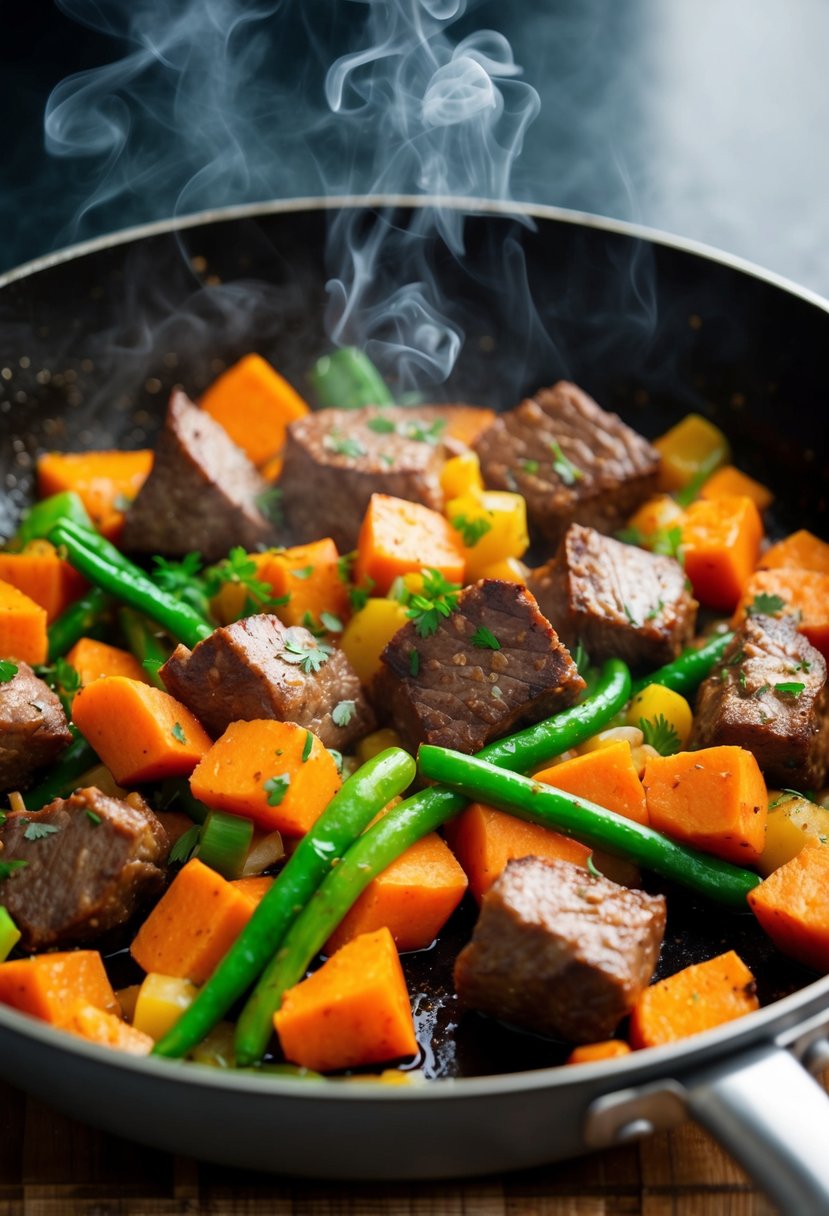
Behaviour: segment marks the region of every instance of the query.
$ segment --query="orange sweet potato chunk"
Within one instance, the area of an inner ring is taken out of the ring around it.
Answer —
[[[155,1041],[148,1035],[130,1025],[114,1014],[100,1009],[87,1002],[78,1002],[72,1006],[69,1014],[63,1024],[63,1029],[90,1041],[129,1054],[142,1056],[151,1053]]]
[[[63,1025],[75,1004],[81,1000],[108,1013],[120,1015],[120,1006],[108,978],[99,952],[93,949],[42,954],[0,964],[0,1002],[56,1025]]]
[[[585,799],[643,825],[648,825],[649,821],[644,789],[633,761],[629,744],[623,740],[562,762],[534,775],[536,779],[563,791]]]
[[[244,889],[225,879],[194,857],[183,867],[141,926],[131,946],[132,956],[144,970],[187,979],[196,984],[205,982],[250,918],[258,901]]]
[[[650,986],[640,997],[631,1014],[629,1035],[631,1046],[636,1049],[670,1043],[735,1019],[759,1008],[753,975],[733,950],[702,963],[691,966]]]
[[[290,422],[306,414],[310,408],[300,395],[267,361],[257,354],[249,354],[225,371],[203,394],[200,404],[227,432],[232,440],[245,451],[252,463],[259,466],[278,454],[285,443],[286,429]]]
[[[758,562],[758,569],[768,569],[784,567],[791,567],[825,574],[829,574],[829,545],[809,531],[804,529],[795,532],[765,551]]]
[[[0,580],[11,584],[45,610],[47,614],[47,625],[52,623],[68,606],[82,594],[87,584],[83,577],[71,566],[59,557],[54,547],[45,540],[32,541],[21,553],[0,553]]]
[[[73,721],[121,786],[128,786],[134,783],[189,775],[211,746],[211,740],[198,721],[187,708],[167,693],[138,680],[119,676],[110,676],[92,682],[78,692],[73,703]]]
[[[566,1060],[566,1064],[579,1064],[596,1062],[623,1057],[631,1053],[631,1046],[624,1040],[613,1039],[576,1046]]]
[[[780,951],[823,973],[829,972],[829,861],[829,847],[822,844],[806,846],[792,859],[774,871],[748,895],[748,902],[758,921]]]
[[[672,838],[740,865],[750,865],[758,859],[764,847],[768,797],[764,779],[753,753],[736,746],[720,746],[667,756],[658,756],[647,759],[643,779],[651,827]]]
[[[762,519],[755,503],[746,496],[698,499],[688,507],[681,523],[685,571],[692,585],[694,595],[704,606],[720,611],[733,611],[758,561],[763,533]]]
[[[362,523],[358,541],[354,576],[355,584],[362,585],[369,579],[376,595],[385,595],[396,578],[428,568],[438,570],[448,582],[463,583],[465,566],[460,538],[443,515],[422,504],[382,494],[373,494]]]
[[[274,1023],[284,1054],[289,1061],[322,1072],[373,1064],[415,1055],[418,1051],[406,982],[390,930],[383,928],[355,939],[333,954],[314,975],[285,992],[281,1009],[274,1016]]]
[[[310,544],[268,552],[262,556],[259,565],[258,578],[270,585],[274,598],[287,597],[287,602],[276,606],[275,613],[288,626],[304,625],[311,628],[319,627],[322,612],[329,613],[341,620],[347,615],[349,607],[347,587],[339,572],[339,554],[333,539],[325,538]]]
[[[461,900],[467,886],[466,875],[446,843],[435,833],[430,833],[411,846],[370,883],[327,942],[324,952],[331,954],[356,937],[387,926],[399,951],[427,948],[432,943]]]
[[[116,542],[122,531],[125,505],[133,500],[150,472],[153,460],[153,451],[144,449],[133,451],[118,450],[69,453],[52,452],[41,456],[37,467],[39,496],[45,497],[64,491],[73,491],[79,495],[96,528],[111,541]]]
[[[12,584],[0,582],[0,657],[24,661],[34,666],[45,663],[48,654],[47,611]]]
[[[77,672],[81,685],[84,686],[102,677],[120,676],[147,684],[151,683],[147,673],[136,657],[127,651],[92,638],[83,637],[66,653],[66,660]]]
[[[700,498],[706,499],[739,496],[750,497],[760,511],[767,509],[772,503],[774,496],[766,486],[747,475],[733,465],[724,465],[713,473],[700,489]]]
[[[829,573],[788,567],[781,567],[772,569],[756,571],[749,580],[734,617],[734,622],[738,623],[744,618],[747,607],[753,603],[758,596],[776,597],[783,602],[783,611],[800,614],[799,630],[829,661]]]

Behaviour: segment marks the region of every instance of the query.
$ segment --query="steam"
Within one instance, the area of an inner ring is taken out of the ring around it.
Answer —
[[[115,62],[70,76],[53,91],[44,117],[49,152],[88,168],[90,188],[64,238],[70,240],[133,222],[291,194],[373,193],[510,200],[512,171],[528,127],[539,110],[538,94],[521,76],[507,39],[495,31],[480,30],[453,41],[453,28],[467,13],[467,0],[352,0],[325,13],[298,0],[78,0],[56,0],[68,16],[125,44],[125,54]],[[437,266],[447,256],[464,264],[465,222],[476,206],[464,209],[436,205],[416,209],[404,228],[397,214],[332,213],[326,255],[329,276],[326,324],[332,342],[362,346],[401,392],[428,391],[447,381],[463,347],[467,319],[441,291]],[[526,290],[522,265],[507,241],[491,265],[470,267],[470,274],[504,282],[504,294]],[[349,48],[332,63],[326,45]],[[508,299],[507,308],[532,311],[526,301]]]

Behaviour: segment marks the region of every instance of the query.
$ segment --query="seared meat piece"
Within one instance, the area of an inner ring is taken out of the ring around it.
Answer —
[[[257,506],[257,498],[267,487],[247,457],[218,423],[179,390],[172,393],[164,426],[156,446],[153,469],[126,514],[122,545],[127,551],[180,556],[196,549],[206,561],[220,560],[236,544],[251,550],[274,541],[274,528]]]
[[[578,1043],[608,1039],[652,979],[665,927],[666,906],[664,897],[631,890],[567,862],[527,857],[511,861],[484,897],[472,940],[458,955],[453,976],[460,1001],[467,1007],[545,1035]]]
[[[419,637],[414,620],[397,632],[382,653],[383,668],[374,682],[375,701],[390,713],[394,727],[409,748],[425,742],[472,753],[520,723],[531,723],[572,704],[585,686],[569,654],[527,590],[515,583],[484,579],[461,592],[455,612],[442,620],[433,636]]]
[[[488,488],[517,491],[525,496],[532,531],[552,545],[557,545],[570,522],[577,521],[607,533],[620,526],[640,503],[656,489],[659,455],[651,445],[616,416],[601,409],[594,400],[573,384],[561,381],[499,417],[475,442],[485,482]]]
[[[53,802],[38,813],[10,813],[0,830],[3,861],[21,860],[27,863],[3,882],[2,900],[21,932],[21,946],[31,951],[95,940],[103,932],[126,922],[140,904],[160,890],[164,877],[163,864],[169,848],[166,832],[152,811],[139,800],[128,802],[107,796],[92,786]]]
[[[37,770],[55,760],[72,739],[62,705],[55,693],[36,676],[28,664],[18,660],[16,674],[9,680],[0,684],[0,791],[24,788]]]
[[[692,641],[698,605],[686,589],[686,580],[681,566],[672,558],[656,555],[605,536],[591,528],[573,524],[567,530],[554,559],[532,573],[527,584],[567,647],[573,648],[580,640],[594,662],[616,655],[634,667],[657,667],[672,660]]]
[[[724,653],[720,666],[700,685],[689,746],[696,748],[735,744],[754,753],[768,783],[809,790],[823,785],[829,770],[829,692],[826,660],[797,629],[796,617],[747,616]]]
[[[312,731],[329,747],[344,751],[373,728],[375,722],[358,677],[341,650],[328,651],[303,626],[286,627],[275,615],[254,615],[217,629],[191,651],[179,644],[160,671],[167,689],[191,710],[213,736],[219,736],[231,722],[239,720],[273,719],[294,722]],[[332,714],[341,702],[353,702],[348,714],[344,726],[335,724]]]
[[[426,409],[372,406],[357,410],[325,409],[297,420],[289,426],[280,483],[282,503],[293,541],[300,543],[331,535],[341,552],[355,548],[361,521],[372,494],[377,492],[421,503],[431,508],[440,509],[443,501],[438,475],[446,455],[441,439],[446,428],[445,419]]]

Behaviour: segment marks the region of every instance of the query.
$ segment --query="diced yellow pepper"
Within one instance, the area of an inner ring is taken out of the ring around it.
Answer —
[[[692,710],[687,700],[680,694],[660,684],[650,684],[634,697],[627,712],[626,719],[630,726],[639,727],[641,719],[653,723],[661,715],[678,736],[680,750],[685,748],[691,732],[693,721]]]
[[[342,648],[361,681],[366,682],[380,669],[380,655],[395,633],[407,623],[406,608],[395,599],[373,598],[366,601],[365,606],[354,614],[346,626],[341,639]]]
[[[719,428],[699,414],[691,413],[653,443],[661,455],[660,490],[673,491],[685,487],[703,472],[709,474],[730,461],[730,450],[727,438]]]
[[[768,790],[769,798],[765,847],[756,865],[761,875],[766,876],[795,857],[804,846],[829,843],[829,810],[800,795],[778,790]]]
[[[364,737],[356,746],[356,754],[360,763],[366,763],[388,747],[401,747],[401,741],[397,732],[391,728],[383,728]]]
[[[525,585],[528,574],[528,569],[521,560],[515,557],[508,557],[483,568],[479,574],[479,578],[499,579]]]
[[[671,495],[662,494],[648,500],[628,519],[628,527],[642,534],[645,539],[657,532],[666,530],[680,525],[683,514],[683,509]]]
[[[484,488],[479,459],[476,452],[469,450],[449,459],[443,465],[440,475],[440,483],[445,499],[449,500],[470,493],[482,492]]]
[[[446,507],[446,516],[461,538],[466,565],[466,581],[474,581],[483,576],[481,572],[494,563],[509,557],[521,558],[529,544],[526,514],[526,502],[521,494],[502,491],[484,491],[478,494],[466,494],[450,500]]]
[[[142,983],[136,1001],[132,1025],[157,1041],[168,1032],[194,1000],[198,990],[188,979],[149,972]]]

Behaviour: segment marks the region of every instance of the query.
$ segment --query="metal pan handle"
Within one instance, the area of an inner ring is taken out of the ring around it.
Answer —
[[[688,1112],[721,1143],[784,1213],[821,1216],[829,1212],[829,1096],[788,1050],[769,1042],[683,1078]]]

